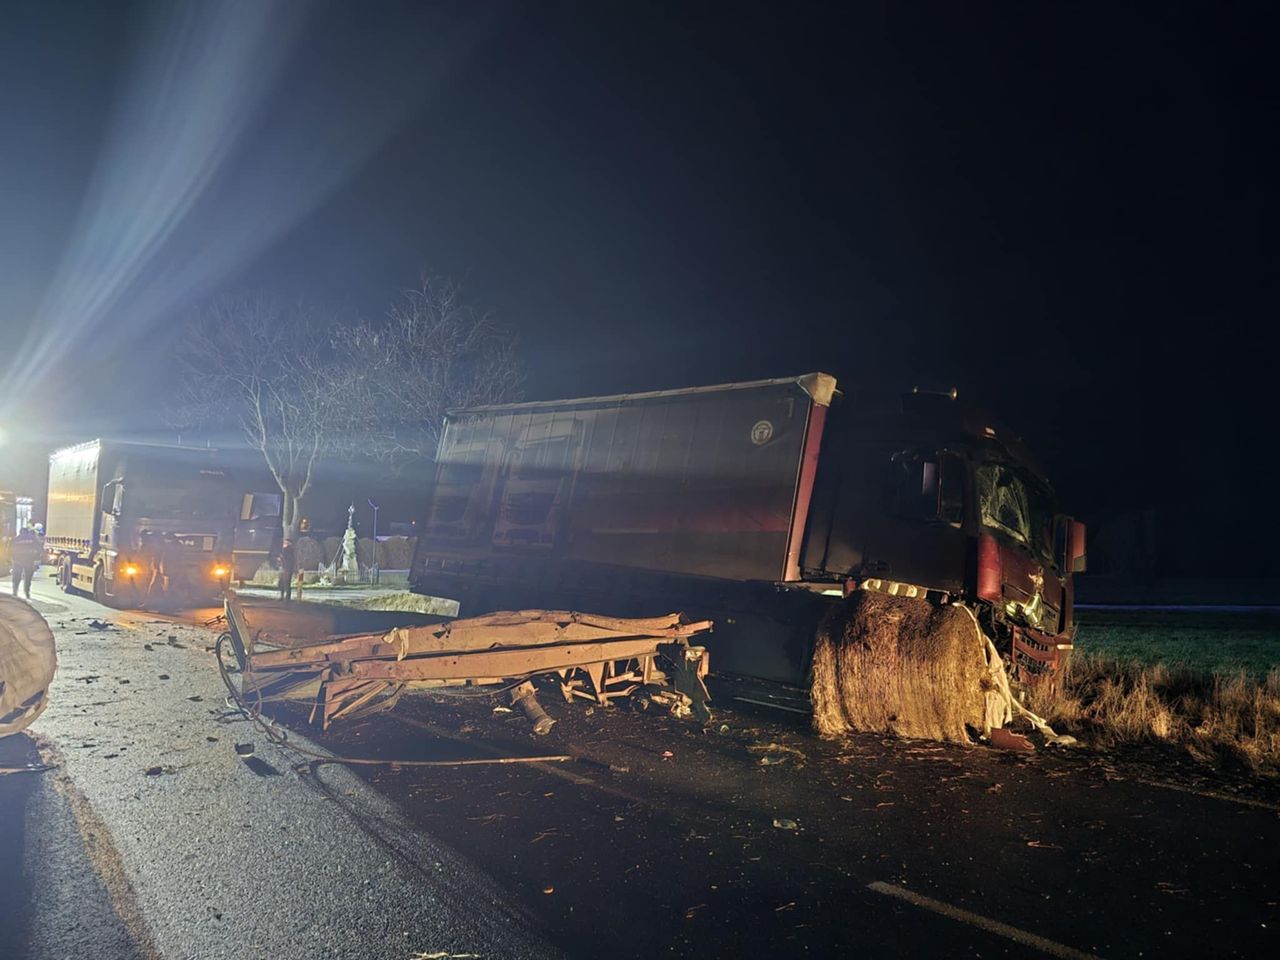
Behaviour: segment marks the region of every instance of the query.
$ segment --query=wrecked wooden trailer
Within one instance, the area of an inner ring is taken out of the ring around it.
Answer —
[[[393,707],[407,688],[496,687],[525,712],[539,734],[553,725],[538,703],[531,677],[556,673],[565,700],[586,699],[605,707],[619,698],[641,693],[705,720],[710,717],[704,678],[708,669],[707,650],[689,641],[711,630],[711,621],[688,622],[678,613],[652,618],[628,619],[565,611],[529,610],[505,611],[464,619],[265,602],[249,604],[230,597],[225,603],[227,634],[240,670],[239,699],[250,708],[281,699],[312,703],[310,719],[326,728],[335,720],[355,718]]]

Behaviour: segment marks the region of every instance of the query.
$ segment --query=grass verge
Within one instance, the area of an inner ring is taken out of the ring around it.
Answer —
[[[1197,758],[1270,776],[1280,775],[1280,667],[1261,675],[1244,670],[1216,673],[1187,667],[1144,663],[1097,655],[1078,655],[1071,660],[1059,692],[1055,695],[1033,694],[1028,705],[1047,719],[1057,729],[1099,746],[1139,743],[1158,743],[1179,746]]]

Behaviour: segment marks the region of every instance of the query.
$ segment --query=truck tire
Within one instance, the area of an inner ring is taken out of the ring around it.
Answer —
[[[99,563],[94,566],[93,599],[101,605],[110,607],[115,605],[113,592],[110,588],[110,583],[104,573],[103,565]]]
[[[60,565],[58,575],[58,583],[64,593],[71,594],[76,592],[73,585],[72,560],[70,557],[65,557]]]

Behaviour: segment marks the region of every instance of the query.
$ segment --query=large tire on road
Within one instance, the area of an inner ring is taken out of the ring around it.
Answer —
[[[30,604],[14,598],[0,596],[0,737],[18,733],[30,725],[47,706],[48,690],[56,670],[56,649],[53,635],[47,623]]]

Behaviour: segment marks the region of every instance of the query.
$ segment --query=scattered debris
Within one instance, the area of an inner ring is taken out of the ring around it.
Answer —
[[[358,717],[394,706],[406,686],[439,687],[502,683],[506,679],[525,679],[538,674],[558,674],[565,699],[585,698],[598,707],[644,689],[668,695],[673,709],[710,719],[703,679],[709,667],[705,649],[689,641],[712,628],[710,621],[687,623],[680,614],[644,619],[627,619],[563,611],[523,610],[335,637],[332,621],[322,623],[314,612],[285,611],[228,600],[228,639],[243,674],[239,698],[256,696],[312,702],[312,718],[326,728],[336,719]],[[549,728],[539,715],[533,723]],[[658,689],[666,684],[674,688],[674,693]]]
[[[251,741],[244,743],[236,743],[234,748],[237,755],[241,757],[249,757],[254,755],[255,747]]]
[[[793,831],[800,829],[797,821],[787,818],[775,818],[773,821],[773,827],[784,830]]]
[[[161,674],[157,676],[161,680],[169,680],[170,676],[167,674]]]
[[[1035,752],[1035,748],[1031,741],[1024,736],[1002,727],[991,728],[990,735],[991,745],[997,748],[1014,752],[1031,753]]]
[[[747,748],[750,753],[761,755],[759,761],[761,765],[776,765],[785,763],[788,757],[794,758],[801,763],[807,759],[806,755],[799,749],[775,742],[770,742],[761,744],[752,745]]]
[[[555,888],[552,886],[548,886],[543,888],[542,893],[548,895],[553,894]]]
[[[198,695],[194,695],[186,698],[189,702],[202,702],[203,700],[202,696]]]
[[[111,629],[112,625],[106,622],[96,619],[92,619],[87,624],[91,629],[98,630],[104,630]]]

